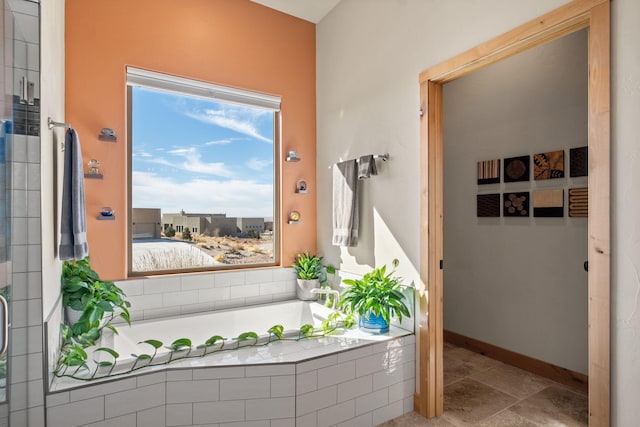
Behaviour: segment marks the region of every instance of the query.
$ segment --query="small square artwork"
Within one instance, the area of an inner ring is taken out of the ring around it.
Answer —
[[[500,183],[500,159],[495,160],[483,161],[477,163],[478,173],[477,185],[487,184]]]
[[[504,159],[504,182],[510,182],[529,181],[530,177],[529,169],[530,167],[530,155]]]
[[[477,217],[500,217],[500,193],[494,194],[483,194],[477,195]]]
[[[533,211],[534,217],[564,217],[564,190],[560,189],[552,190],[533,191]]]
[[[585,147],[581,147],[570,149],[570,177],[577,177],[588,176],[588,146],[583,146]]]
[[[573,188],[569,190],[569,217],[588,217],[588,188]]]
[[[538,153],[533,156],[534,180],[542,180],[564,178],[564,150],[552,151],[554,152]]]
[[[529,192],[515,192],[511,193],[503,193],[503,215],[506,217],[529,217],[529,200],[530,196]]]

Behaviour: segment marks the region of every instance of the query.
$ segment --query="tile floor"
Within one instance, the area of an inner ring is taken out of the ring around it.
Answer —
[[[569,388],[565,386],[467,350],[445,343],[444,354],[444,413],[440,418],[426,419],[415,413],[410,413],[380,425],[386,427],[415,427],[422,426],[455,427],[466,426],[499,427],[573,426],[588,426],[588,399],[586,394]]]

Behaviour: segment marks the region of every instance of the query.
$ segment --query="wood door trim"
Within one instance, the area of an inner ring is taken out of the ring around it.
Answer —
[[[589,156],[589,223],[588,228],[589,280],[589,418],[591,426],[608,426],[610,421],[610,155],[610,9],[609,0],[575,0],[561,7],[421,73],[419,77],[421,106],[423,113],[420,126],[421,150],[421,256],[420,313],[418,339],[419,372],[414,403],[415,410],[426,417],[440,416],[443,411],[443,339],[442,272],[439,268],[439,261],[442,257],[443,181],[442,85],[500,60],[583,28],[589,27],[588,134]]]

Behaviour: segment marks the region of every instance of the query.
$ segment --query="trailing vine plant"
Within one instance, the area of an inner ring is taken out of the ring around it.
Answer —
[[[150,339],[137,343],[148,348],[148,353],[132,354],[134,361],[121,362],[119,353],[112,348],[104,347],[93,349],[92,355],[107,354],[109,360],[93,360],[95,366],[91,367],[86,343],[78,341],[70,328],[66,325],[61,324],[61,331],[63,342],[60,355],[53,374],[57,377],[65,377],[85,381],[90,381],[125,375],[147,367],[166,365],[181,360],[199,358],[224,351],[230,351],[246,347],[264,346],[276,341],[297,341],[330,335],[339,330],[347,330],[355,326],[355,317],[351,314],[343,314],[339,312],[334,312],[317,328],[310,324],[305,324],[292,334],[285,334],[283,325],[275,325],[268,329],[268,336],[262,338],[255,332],[251,331],[242,333],[233,339],[226,339],[219,335],[212,336],[203,343],[194,346],[192,340],[185,338],[178,339],[168,345],[158,340]],[[159,354],[158,351],[164,346],[169,352]]]

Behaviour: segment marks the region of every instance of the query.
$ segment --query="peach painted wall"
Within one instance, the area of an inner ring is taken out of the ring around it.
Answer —
[[[79,133],[85,160],[95,158],[100,161],[105,180],[85,180],[88,232],[92,265],[106,279],[117,280],[127,277],[127,139],[125,69],[126,65],[282,96],[282,128],[278,154],[281,164],[280,179],[281,265],[290,265],[297,251],[316,251],[315,142],[315,25],[245,0],[66,0],[66,118]],[[97,136],[102,127],[114,128],[118,135],[118,143],[100,142]],[[100,206],[113,206],[117,216],[115,221],[97,221],[96,217]],[[302,224],[290,225],[285,222],[291,209],[301,211]],[[302,160],[296,164],[283,162],[288,149],[297,149]],[[296,181],[305,178],[311,194],[299,195],[294,193]]]

